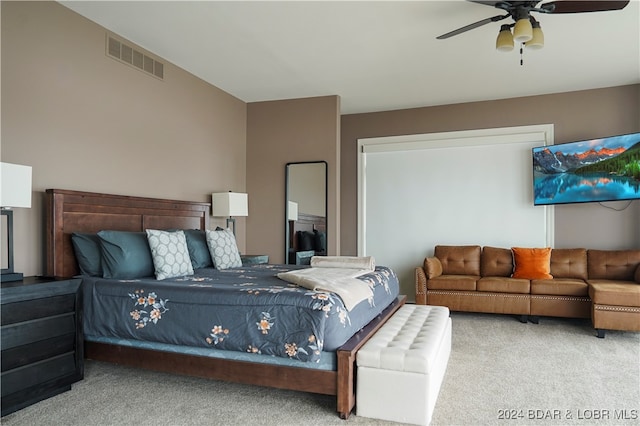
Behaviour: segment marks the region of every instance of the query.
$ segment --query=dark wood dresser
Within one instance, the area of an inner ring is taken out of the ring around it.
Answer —
[[[5,415],[70,389],[72,384],[82,379],[84,374],[82,316],[80,279],[56,280],[27,277],[21,281],[1,283],[0,297],[1,321],[1,416]]]

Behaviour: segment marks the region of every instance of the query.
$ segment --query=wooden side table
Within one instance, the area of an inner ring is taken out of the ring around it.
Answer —
[[[82,380],[84,373],[81,291],[81,279],[57,280],[27,277],[20,281],[10,282],[2,282],[0,292],[1,314],[1,378],[2,382],[1,401],[1,416],[5,415],[70,389],[72,383]]]
[[[268,264],[269,262],[269,256],[267,255],[241,255],[241,258],[243,266],[262,264]]]

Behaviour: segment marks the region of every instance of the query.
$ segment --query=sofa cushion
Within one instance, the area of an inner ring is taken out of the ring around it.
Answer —
[[[613,280],[634,281],[636,269],[640,263],[640,250],[587,250],[588,266],[588,280],[598,279]]]
[[[551,250],[550,267],[550,274],[555,278],[575,278],[585,280],[587,279],[587,250],[583,248],[569,249],[554,249]]]
[[[423,267],[424,265],[425,274],[428,279],[431,279],[442,275],[442,265],[437,257],[428,257],[430,258],[425,258]]]
[[[632,281],[628,282],[624,282],[608,280],[589,280],[589,295],[594,304],[605,305],[619,306],[640,307],[640,285]]]
[[[589,285],[584,280],[571,278],[558,278],[554,277],[554,279],[535,280],[531,280],[531,294],[542,295],[550,295],[573,296],[583,297],[588,296]]]
[[[480,266],[481,248],[479,245],[467,246],[453,246],[437,245],[434,250],[434,254],[441,262],[443,271],[443,275],[465,275],[480,276]]]
[[[486,292],[529,294],[530,292],[530,280],[505,277],[482,277],[476,284],[477,291]]]
[[[550,262],[551,248],[532,248],[512,247],[514,262],[514,271],[512,277],[514,278],[533,279],[550,279],[554,277],[550,273]]]
[[[513,272],[513,255],[510,249],[486,246],[482,248],[481,269],[481,276],[486,277],[510,277]]]
[[[476,291],[476,281],[481,277],[477,276],[457,275],[443,275],[427,281],[427,288],[430,290],[446,290],[469,291]]]

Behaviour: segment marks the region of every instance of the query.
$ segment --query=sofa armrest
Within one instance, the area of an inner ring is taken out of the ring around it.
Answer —
[[[427,279],[423,267],[415,267],[415,303],[418,305],[426,305],[426,283]]]
[[[427,305],[427,299],[426,295],[427,289],[427,280],[442,275],[442,265],[438,258],[435,257],[425,258],[423,267],[415,267],[415,280],[416,304],[423,305]]]

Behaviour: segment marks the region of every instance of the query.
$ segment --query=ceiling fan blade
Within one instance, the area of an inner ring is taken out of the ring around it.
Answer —
[[[498,3],[503,3],[500,1],[494,1],[476,0],[467,0],[467,1],[480,4],[486,5],[494,7]]]
[[[541,9],[545,10],[549,13],[576,13],[595,12],[617,10],[623,9],[630,2],[629,0],[623,1],[603,0],[605,1],[589,0],[576,1],[572,0],[566,0],[562,1],[554,1],[540,5]]]
[[[500,15],[489,18],[484,19],[480,21],[470,24],[447,33],[436,37],[436,39],[445,39],[462,33],[479,27],[487,24],[492,22],[496,22],[509,17],[511,15],[507,14],[505,15]]]
[[[520,1],[508,0],[495,0],[491,1],[487,0],[466,0],[466,1],[496,8],[507,11],[511,11],[515,9],[520,6],[532,8],[538,3],[543,0],[529,0],[525,1],[519,0]]]

